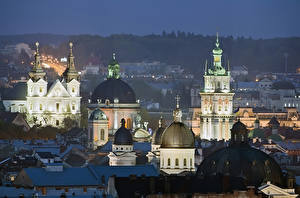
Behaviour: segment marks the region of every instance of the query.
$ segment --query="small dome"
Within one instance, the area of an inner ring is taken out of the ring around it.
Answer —
[[[91,114],[89,118],[89,120],[107,120],[107,117],[103,111],[98,108],[94,110]]]
[[[132,135],[130,131],[126,128],[125,127],[125,119],[122,119],[121,122],[121,126],[116,132],[114,136],[114,140],[113,144],[118,145],[132,145],[133,143]]]
[[[159,126],[157,130],[155,130],[152,136],[152,144],[155,145],[161,145],[161,138],[163,133],[165,129],[164,125],[163,127],[163,121],[161,117],[159,121]]]
[[[97,86],[94,91],[91,98],[93,103],[97,103],[98,98],[103,103],[108,99],[110,103],[115,103],[115,101],[122,104],[135,103],[136,103],[136,99],[135,94],[131,87],[125,82],[120,79],[113,78],[109,78]]]
[[[161,140],[161,148],[194,148],[195,146],[194,135],[192,131],[183,123],[174,121],[168,128],[166,128],[162,135]]]
[[[272,89],[277,89],[275,90],[282,89],[295,89],[295,86],[289,81],[276,81],[278,82],[274,82],[272,86]]]

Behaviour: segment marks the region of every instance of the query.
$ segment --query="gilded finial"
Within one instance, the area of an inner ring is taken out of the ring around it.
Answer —
[[[73,43],[71,42],[69,42],[70,51],[70,55],[72,55],[72,53]]]
[[[35,43],[36,47],[36,52],[38,55],[39,51],[39,42],[37,42]]]
[[[176,108],[179,109],[179,106],[180,96],[178,95],[177,94],[175,98],[176,102]]]

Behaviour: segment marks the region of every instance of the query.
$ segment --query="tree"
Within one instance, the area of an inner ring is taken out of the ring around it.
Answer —
[[[67,131],[73,128],[78,127],[78,123],[75,119],[70,117],[65,117],[63,121],[64,129]]]

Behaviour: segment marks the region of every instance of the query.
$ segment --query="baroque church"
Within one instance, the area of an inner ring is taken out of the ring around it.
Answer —
[[[109,135],[113,135],[122,125],[120,122],[121,119],[125,119],[125,128],[132,130],[138,127],[137,121],[141,119],[139,114],[140,110],[140,106],[139,102],[136,98],[135,94],[132,88],[125,82],[121,79],[120,72],[120,67],[118,62],[116,58],[114,53],[112,59],[108,66],[108,75],[106,80],[102,82],[96,87],[91,96],[89,100],[88,109],[88,115],[90,115],[95,109],[99,109],[104,112],[105,116],[107,116],[108,124],[108,131]]]
[[[27,122],[31,126],[35,125],[46,126],[48,125],[56,127],[64,127],[64,118],[69,118],[75,120],[80,125],[80,103],[81,99],[80,94],[80,84],[79,75],[75,68],[73,52],[73,44],[69,42],[70,49],[68,57],[67,67],[61,78],[53,82],[47,82],[46,74],[42,68],[39,50],[39,44],[37,41],[36,46],[34,65],[32,69],[29,73],[29,80],[25,83],[18,83],[10,92],[13,94],[4,94],[2,97],[3,102],[6,111],[25,113]]]

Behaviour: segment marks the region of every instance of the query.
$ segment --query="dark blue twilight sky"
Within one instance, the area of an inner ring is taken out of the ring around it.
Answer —
[[[164,29],[168,32],[175,30],[198,33],[206,35],[214,35],[217,30],[223,35],[243,36],[257,38],[287,37],[292,36],[300,36],[300,0],[0,0],[0,35],[9,34],[38,33],[71,34],[94,34],[107,35],[117,33],[128,33],[142,35],[154,33],[161,33]]]

